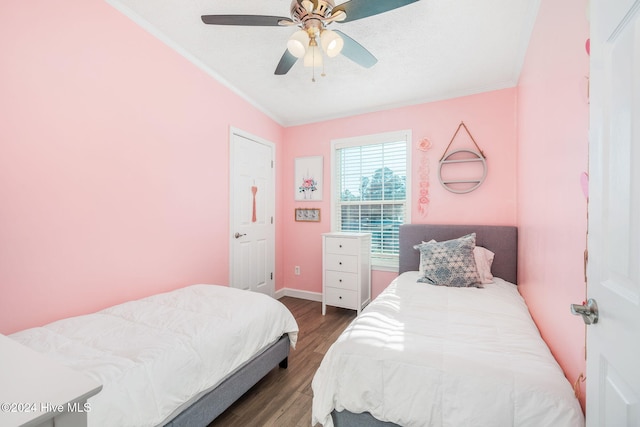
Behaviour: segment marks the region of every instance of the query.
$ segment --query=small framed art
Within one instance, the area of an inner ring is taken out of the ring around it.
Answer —
[[[320,208],[295,208],[295,221],[308,222],[320,222]]]

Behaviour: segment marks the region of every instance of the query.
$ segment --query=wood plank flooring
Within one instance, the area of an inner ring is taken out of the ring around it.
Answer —
[[[312,394],[311,383],[314,374],[328,348],[356,315],[356,311],[329,307],[325,316],[321,315],[321,303],[289,297],[285,297],[279,300],[289,309],[297,320],[300,331],[296,348],[290,352],[288,369],[275,368],[224,413],[208,426],[211,427],[249,427],[253,426],[306,427],[311,426],[311,416]]]

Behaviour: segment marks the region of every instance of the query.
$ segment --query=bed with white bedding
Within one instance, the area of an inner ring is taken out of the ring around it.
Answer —
[[[349,326],[327,352],[313,380],[313,422],[329,426],[466,426],[571,427],[584,425],[584,417],[572,388],[541,337],[516,286],[517,232],[514,227],[410,225],[401,227],[401,273]],[[475,233],[477,245],[489,249],[495,254],[492,271],[499,274],[474,286],[439,286],[417,281],[426,275],[419,272],[420,252],[413,247],[433,240],[441,242],[470,234]]]
[[[102,391],[90,399],[91,410],[88,414],[88,426],[113,426],[206,425],[277,364],[286,367],[289,346],[295,347],[298,327],[292,315],[280,302],[262,294],[214,285],[193,285],[187,287],[118,305],[93,314],[64,319],[44,326],[15,333],[9,337],[68,366],[93,378],[103,385]]]

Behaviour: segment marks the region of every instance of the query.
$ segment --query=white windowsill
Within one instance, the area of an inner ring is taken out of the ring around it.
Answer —
[[[392,261],[373,258],[372,256],[371,261],[371,266],[372,270],[380,271],[395,272],[397,273],[399,270],[399,265],[397,260]]]

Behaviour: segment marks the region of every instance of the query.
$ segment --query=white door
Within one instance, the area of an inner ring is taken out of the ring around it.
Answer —
[[[274,145],[236,129],[231,128],[230,140],[230,286],[260,292],[273,296],[274,292],[275,242],[275,227],[274,222],[275,200]]]
[[[587,327],[587,389],[586,406],[587,427],[611,427],[640,426],[640,0],[591,0],[590,145],[589,233],[588,238],[588,297],[596,300],[599,310],[599,321]]]

